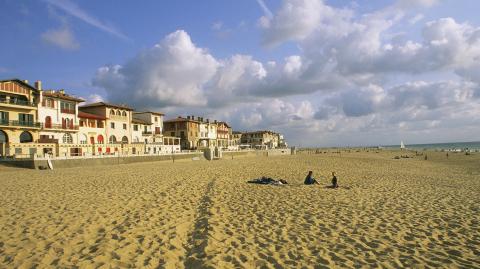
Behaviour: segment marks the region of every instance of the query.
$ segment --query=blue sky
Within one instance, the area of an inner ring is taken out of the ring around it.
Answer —
[[[291,143],[299,145],[368,145],[397,143],[401,140],[412,143],[479,140],[480,58],[480,17],[474,12],[480,10],[480,2],[473,0],[442,0],[338,1],[305,0],[185,1],[114,1],[39,0],[35,1],[0,0],[0,78],[16,78],[43,81],[44,88],[64,88],[69,92],[92,101],[101,99],[114,102],[129,103],[140,109],[154,109],[166,113],[168,117],[191,114],[227,120],[238,130],[271,129],[283,132]]]

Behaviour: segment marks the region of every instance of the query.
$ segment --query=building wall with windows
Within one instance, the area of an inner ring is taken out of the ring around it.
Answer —
[[[78,104],[85,100],[65,94],[64,90],[57,91],[51,90],[46,91],[40,91],[40,101],[38,105],[38,114],[39,120],[42,124],[42,128],[40,131],[40,138],[39,142],[49,143],[57,141],[60,144],[80,144],[79,129],[78,108]]]
[[[199,139],[200,131],[200,121],[195,120],[193,116],[187,116],[187,118],[179,117],[174,119],[168,120],[163,122],[164,131],[164,135],[167,136],[176,137],[180,138],[180,144],[182,149],[189,150],[194,150],[198,148]]]
[[[31,144],[38,140],[41,124],[38,120],[37,115],[37,107],[39,100],[39,91],[34,87],[28,84],[28,81],[14,80],[4,80],[0,81],[0,155],[28,155],[35,151],[35,149],[30,150],[25,144]]]
[[[111,144],[127,144],[131,142],[132,134],[132,123],[131,125],[132,117],[132,109],[126,106],[110,104],[102,102],[94,103],[79,107],[80,111],[104,117],[106,118],[105,125],[106,143]],[[128,147],[120,147],[123,149],[122,151],[128,150]],[[115,149],[117,151],[120,149],[116,146]]]

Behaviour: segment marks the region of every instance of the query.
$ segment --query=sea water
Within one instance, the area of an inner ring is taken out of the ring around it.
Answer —
[[[407,149],[411,149],[422,150],[424,149],[429,150],[441,150],[456,151],[467,150],[476,151],[480,151],[480,141],[478,142],[463,142],[445,143],[423,144],[409,144],[404,142]],[[394,148],[396,149],[400,148],[400,145],[388,145],[383,147],[388,148]]]

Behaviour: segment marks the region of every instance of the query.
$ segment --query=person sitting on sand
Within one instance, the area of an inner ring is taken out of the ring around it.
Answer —
[[[309,171],[308,174],[305,179],[304,184],[307,185],[318,184],[318,182],[314,179],[312,175],[314,173],[311,171]]]
[[[338,187],[337,177],[335,176],[335,172],[332,172],[332,177],[333,175],[332,180],[332,186],[330,187],[334,188],[338,188],[339,186]]]

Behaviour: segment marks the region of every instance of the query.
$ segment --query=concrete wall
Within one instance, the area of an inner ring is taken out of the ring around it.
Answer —
[[[288,155],[292,155],[291,150],[290,148],[287,148],[283,149],[270,149],[265,152],[267,152],[267,156],[275,156]]]
[[[62,160],[52,160],[52,162],[54,169],[77,167],[90,167],[102,165],[113,165],[134,163],[143,162],[170,161],[170,162],[179,161],[190,161],[194,158],[200,160],[204,160],[203,153],[195,152],[197,153],[179,154],[170,155],[150,156],[120,157],[96,158],[89,158],[81,159],[83,158]],[[10,166],[22,167],[26,168],[37,169],[41,166],[47,167],[47,160],[36,160],[30,159],[28,160],[10,160],[0,161],[0,164]]]

